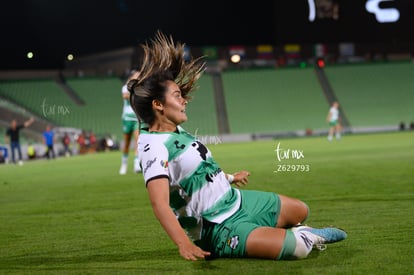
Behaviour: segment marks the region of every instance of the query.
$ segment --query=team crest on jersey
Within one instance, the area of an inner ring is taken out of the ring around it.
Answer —
[[[162,160],[161,159],[160,164],[163,168],[167,168],[168,166],[168,161],[166,160]]]
[[[236,249],[239,243],[239,236],[237,235],[235,236],[234,236],[227,240],[227,245],[232,249]]]

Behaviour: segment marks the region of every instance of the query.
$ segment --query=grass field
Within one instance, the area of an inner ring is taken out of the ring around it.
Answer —
[[[308,204],[311,210],[307,223],[313,226],[324,226],[335,225],[348,231],[348,237],[345,241],[329,245],[326,251],[313,251],[307,259],[296,261],[278,261],[254,259],[225,259],[191,262],[183,260],[156,220],[150,207],[142,177],[131,172],[124,176],[118,175],[121,152],[102,153],[47,161],[26,162],[24,166],[0,165],[0,273],[5,274],[225,274],[414,274],[414,132],[344,136],[342,140],[329,143],[325,137],[274,140],[248,143],[218,144],[209,146],[224,171],[231,172],[243,169],[251,171],[250,184],[245,188],[271,191],[300,198]],[[279,146],[290,153],[294,150],[303,154],[303,158],[278,161],[275,149]],[[281,165],[308,165],[310,172],[296,171],[275,172]]]

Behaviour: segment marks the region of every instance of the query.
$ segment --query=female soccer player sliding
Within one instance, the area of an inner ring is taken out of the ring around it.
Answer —
[[[307,217],[309,212],[308,206],[298,199],[271,192],[244,190],[237,188],[248,183],[249,172],[244,170],[231,174],[225,173],[215,161],[209,149],[198,140],[183,129],[180,125],[187,120],[186,107],[196,83],[204,69],[204,64],[198,59],[184,60],[184,44],[174,42],[172,38],[158,32],[150,44],[143,45],[144,53],[143,64],[139,71],[128,80],[128,88],[131,93],[130,102],[137,115],[149,128],[141,129],[138,148],[141,160],[143,175],[154,214],[163,228],[178,248],[180,255],[186,260],[196,260],[200,258],[231,257],[247,257],[277,259],[301,259],[307,257],[314,247],[344,240],[347,236],[346,232],[338,228],[328,227],[319,229],[301,225]]]

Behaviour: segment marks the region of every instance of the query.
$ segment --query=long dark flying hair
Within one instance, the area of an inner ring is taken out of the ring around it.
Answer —
[[[149,44],[147,43],[141,45],[144,51],[144,55],[141,68],[129,78],[127,85],[130,92],[130,103],[138,118],[149,125],[153,123],[155,119],[155,114],[152,108],[152,100],[158,100],[165,103],[166,81],[170,80],[175,82],[179,87],[184,98],[190,100],[191,98],[190,93],[197,89],[196,82],[201,76],[205,68],[205,63],[200,61],[202,57],[194,59],[190,56],[190,60],[186,62],[184,55],[184,50],[185,44],[178,42],[174,42],[172,36],[168,37],[159,30]]]

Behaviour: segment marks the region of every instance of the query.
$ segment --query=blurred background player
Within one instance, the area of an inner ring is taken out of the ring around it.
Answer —
[[[46,129],[43,133],[43,138],[44,144],[47,146],[45,155],[47,159],[53,158],[54,160],[55,156],[54,148],[55,134],[53,130],[52,130],[50,125],[48,125],[47,124]]]
[[[327,116],[327,121],[329,124],[328,140],[331,141],[333,140],[333,135],[335,134],[338,141],[341,137],[341,127],[339,115],[339,103],[335,101],[336,102],[333,102]]]
[[[122,151],[121,167],[119,172],[120,176],[126,174],[128,166],[128,162],[131,140],[133,136],[134,139],[134,172],[137,173],[141,172],[138,156],[138,149],[139,123],[136,115],[130,104],[129,97],[130,99],[130,94],[127,88],[126,83],[122,87],[123,108],[122,117],[122,128],[123,132],[124,140]]]

